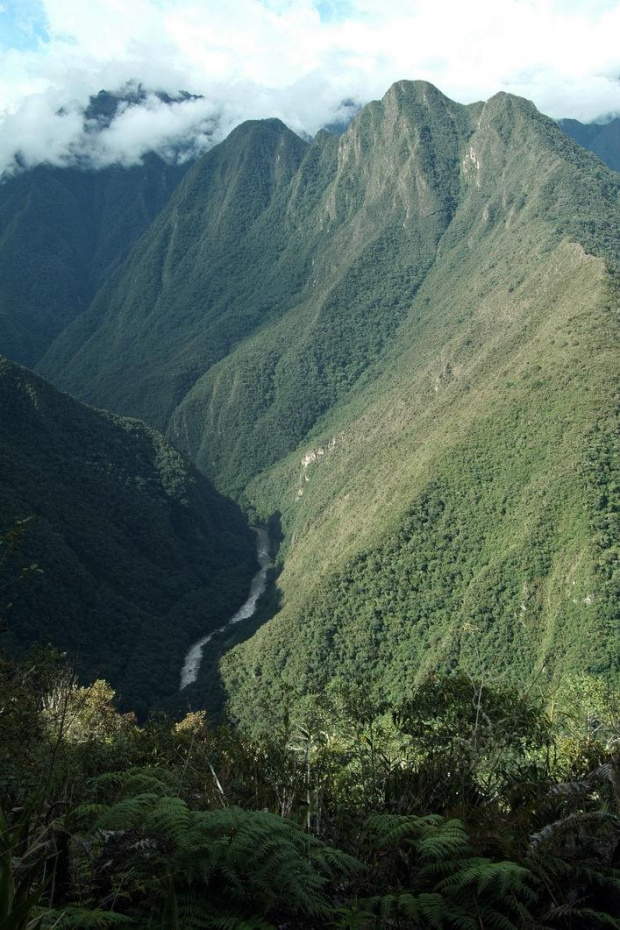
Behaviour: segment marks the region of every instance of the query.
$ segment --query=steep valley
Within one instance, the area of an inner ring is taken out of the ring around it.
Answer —
[[[430,671],[460,668],[491,680],[556,683],[581,669],[618,679],[618,326],[620,247],[620,178],[522,99],[499,93],[485,104],[457,105],[427,83],[402,81],[361,111],[340,138],[323,131],[308,144],[275,119],[245,124],[196,162],[86,308],[57,335],[38,364],[38,372],[74,396],[158,427],[225,494],[235,497],[253,521],[281,526],[277,613],[253,636],[227,653],[220,667],[232,714],[250,728],[269,728],[293,699],[339,679],[364,680],[375,695],[399,701]],[[194,695],[205,694],[209,683],[198,681]]]
[[[89,408],[58,391],[28,371],[0,357],[0,519],[3,527],[0,566],[0,618],[2,622],[2,645],[15,655],[23,654],[34,642],[67,652],[84,678],[105,677],[117,691],[123,706],[144,715],[153,704],[178,691],[178,676],[185,648],[205,629],[216,629],[240,606],[255,568],[254,541],[240,510],[225,498],[155,431],[140,422]],[[4,535],[12,526],[15,540],[12,544]],[[26,524],[14,526],[16,520],[28,520]]]

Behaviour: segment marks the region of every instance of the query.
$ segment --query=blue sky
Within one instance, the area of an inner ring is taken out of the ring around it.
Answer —
[[[352,4],[347,0],[320,0],[316,4],[321,20],[325,22],[342,21],[351,15],[352,11]]]
[[[0,50],[15,49],[21,51],[36,50],[42,42],[49,40],[48,23],[44,5],[40,0],[0,0]],[[351,0],[317,0],[315,6],[323,23],[342,21],[352,14]],[[265,8],[281,8],[282,4],[277,2],[269,4],[269,0],[265,0]]]
[[[0,5],[0,50],[15,49],[21,51],[32,50],[38,47],[39,43],[48,39],[46,14],[43,5],[39,0],[1,0]]]
[[[620,111],[620,0],[442,0],[0,0],[0,171],[11,161],[17,144],[28,162],[42,157],[61,161],[87,143],[78,111],[102,87],[115,90],[131,79],[171,93],[183,88],[206,98],[201,106],[177,112],[170,127],[153,101],[139,114],[120,122],[105,158],[140,158],[139,136],[193,131],[195,118],[201,127],[216,114],[224,132],[243,119],[278,116],[294,128],[312,132],[337,117],[344,98],[362,103],[381,96],[394,81],[405,78],[430,80],[449,96],[464,103],[486,98],[501,90],[525,96],[553,117],[572,116],[586,121]]]

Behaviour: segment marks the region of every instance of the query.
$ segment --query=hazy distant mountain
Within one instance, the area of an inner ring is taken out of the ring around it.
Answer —
[[[340,104],[339,111],[342,115],[340,119],[334,122],[327,123],[324,128],[332,134],[341,135],[348,127],[353,118],[357,115],[361,108],[361,104],[357,103],[353,100],[349,99],[345,99]]]
[[[95,293],[125,256],[131,246],[160,211],[190,164],[181,157],[173,164],[154,153],[147,154],[139,164],[128,168],[118,164],[103,168],[77,152],[65,167],[42,165],[0,177],[0,351],[19,363],[33,365],[63,328],[88,306]],[[130,84],[116,94],[105,90],[92,97],[83,115],[86,136],[96,137],[109,127],[118,114],[143,104],[148,95],[143,85]],[[184,92],[175,97],[159,92],[155,96],[167,105],[199,98]]]
[[[32,516],[17,556],[0,563],[1,619],[9,628],[2,635],[2,645],[22,649],[35,642],[50,642],[71,654],[85,676],[104,675],[120,692],[124,705],[143,711],[152,700],[177,691],[184,650],[195,637],[224,622],[245,598],[255,563],[253,538],[239,509],[214,491],[207,480],[165,442],[162,436],[138,421],[123,419],[85,406],[60,393],[32,373],[0,358],[0,535],[17,520]],[[37,562],[43,571],[5,589],[4,584],[19,574],[21,565]]]
[[[92,128],[94,132],[110,126],[120,110],[137,106],[143,104],[147,99],[149,93],[153,93],[161,102],[169,104],[201,99],[199,96],[183,91],[174,96],[162,91],[150,91],[140,83],[131,82],[117,92],[102,90],[97,94],[92,96],[84,112],[84,119],[96,123]]]
[[[584,147],[594,152],[613,170],[620,171],[620,118],[616,117],[606,123],[599,124],[595,123],[585,124],[573,119],[563,119],[558,122],[564,132]]]
[[[462,664],[481,674],[523,678],[586,667],[614,677],[619,666],[615,619],[619,600],[613,545],[618,352],[616,268],[620,257],[620,180],[526,101],[503,93],[471,107],[453,103],[428,83],[402,81],[361,111],[340,138],[323,131],[308,145],[275,119],[244,124],[196,163],[125,262],[84,313],[54,343],[39,366],[55,382],[89,400],[157,424],[225,490],[241,497],[264,518],[279,512],[284,532],[281,612],[225,662],[226,681],[236,713],[260,720],[262,701],[273,708],[282,687],[321,688],[329,678],[377,672],[377,688],[396,698],[425,670]]]
[[[186,166],[169,165],[156,155],[148,155],[142,165],[129,168],[116,166],[95,171],[75,168],[58,168],[42,165],[0,183],[0,351],[21,363],[34,364],[64,327],[86,308],[97,290],[127,253],[130,247],[157,214],[186,170]]]

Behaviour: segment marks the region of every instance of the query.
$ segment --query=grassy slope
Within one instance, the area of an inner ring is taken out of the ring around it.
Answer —
[[[4,532],[16,518],[35,517],[28,527],[18,561],[6,560],[4,580],[13,578],[21,562],[38,562],[44,573],[31,575],[26,584],[15,584],[3,592],[3,607],[8,597],[14,604],[6,613],[8,644],[21,649],[35,641],[50,642],[74,655],[86,675],[104,675],[120,690],[124,703],[138,710],[177,689],[184,648],[199,634],[222,623],[237,608],[245,596],[255,564],[253,538],[239,509],[222,497],[159,434],[140,423],[89,408],[60,393],[30,372],[0,358],[0,526]]]

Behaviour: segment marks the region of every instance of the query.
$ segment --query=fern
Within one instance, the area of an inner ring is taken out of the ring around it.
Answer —
[[[400,887],[386,894],[367,899],[363,903],[389,927],[391,919],[406,919],[411,926],[434,928],[448,926],[471,930],[477,930],[481,925],[496,930],[516,930],[528,916],[527,906],[535,897],[529,870],[510,861],[497,862],[473,855],[464,825],[459,820],[446,820],[438,816],[424,817],[384,815],[369,819],[367,826],[367,838],[373,849],[394,857],[396,865],[394,874]],[[403,863],[407,869],[403,878]]]
[[[169,770],[159,767],[142,767],[120,772],[111,772],[102,774],[92,781],[92,786],[97,793],[106,796],[113,794],[132,794],[149,792],[164,795],[169,794],[176,784],[177,779]]]
[[[367,930],[373,920],[373,913],[366,907],[361,906],[359,901],[353,901],[349,905],[338,907],[333,910],[333,915],[334,919],[328,925],[336,930]]]
[[[618,844],[620,840],[620,822],[617,816],[603,809],[590,811],[574,811],[548,825],[531,837],[526,861],[542,889],[551,889],[554,906],[548,910],[546,920],[553,926],[578,926],[580,921],[586,926],[620,926],[620,921],[611,914],[618,914],[620,907],[620,870],[616,869]],[[601,767],[594,773],[598,780],[605,775],[605,768]],[[566,795],[563,784],[561,795]]]
[[[531,875],[528,870],[512,862],[494,862],[485,858],[472,858],[460,864],[458,870],[448,877],[442,880],[437,886],[438,891],[458,896],[467,894],[472,888],[479,897],[492,891],[500,896],[517,895],[531,901],[534,897],[534,892],[528,884]]]
[[[90,910],[78,907],[69,907],[61,910],[44,909],[41,913],[41,930],[68,930],[68,928],[75,928],[75,930],[105,930],[116,927],[133,925],[135,921],[130,917],[115,912],[98,909]]]
[[[146,783],[141,773],[138,777],[107,778],[103,787],[139,792],[116,801],[98,817],[90,832],[101,848],[99,869],[127,882],[136,894],[147,892],[152,914],[163,914],[163,927],[173,930],[177,928],[230,927],[266,930],[272,926],[271,914],[305,915],[321,919],[331,913],[326,892],[330,881],[352,874],[360,866],[353,858],[336,849],[329,848],[288,821],[270,813],[244,811],[234,807],[211,811],[192,811],[183,799],[169,793],[141,792]]]
[[[552,925],[558,926],[557,922],[560,921],[560,925],[564,925],[566,919],[569,923],[566,925],[577,927],[589,927],[593,929],[598,926],[608,926],[616,928],[620,927],[620,920],[607,913],[587,908],[565,905],[561,905],[552,908],[546,912],[544,916],[545,926],[548,926],[548,921],[552,921]]]
[[[140,829],[148,816],[155,808],[160,800],[160,796],[153,794],[144,794],[122,800],[110,808],[106,808],[95,824],[95,830],[102,831],[115,831],[135,829]]]

